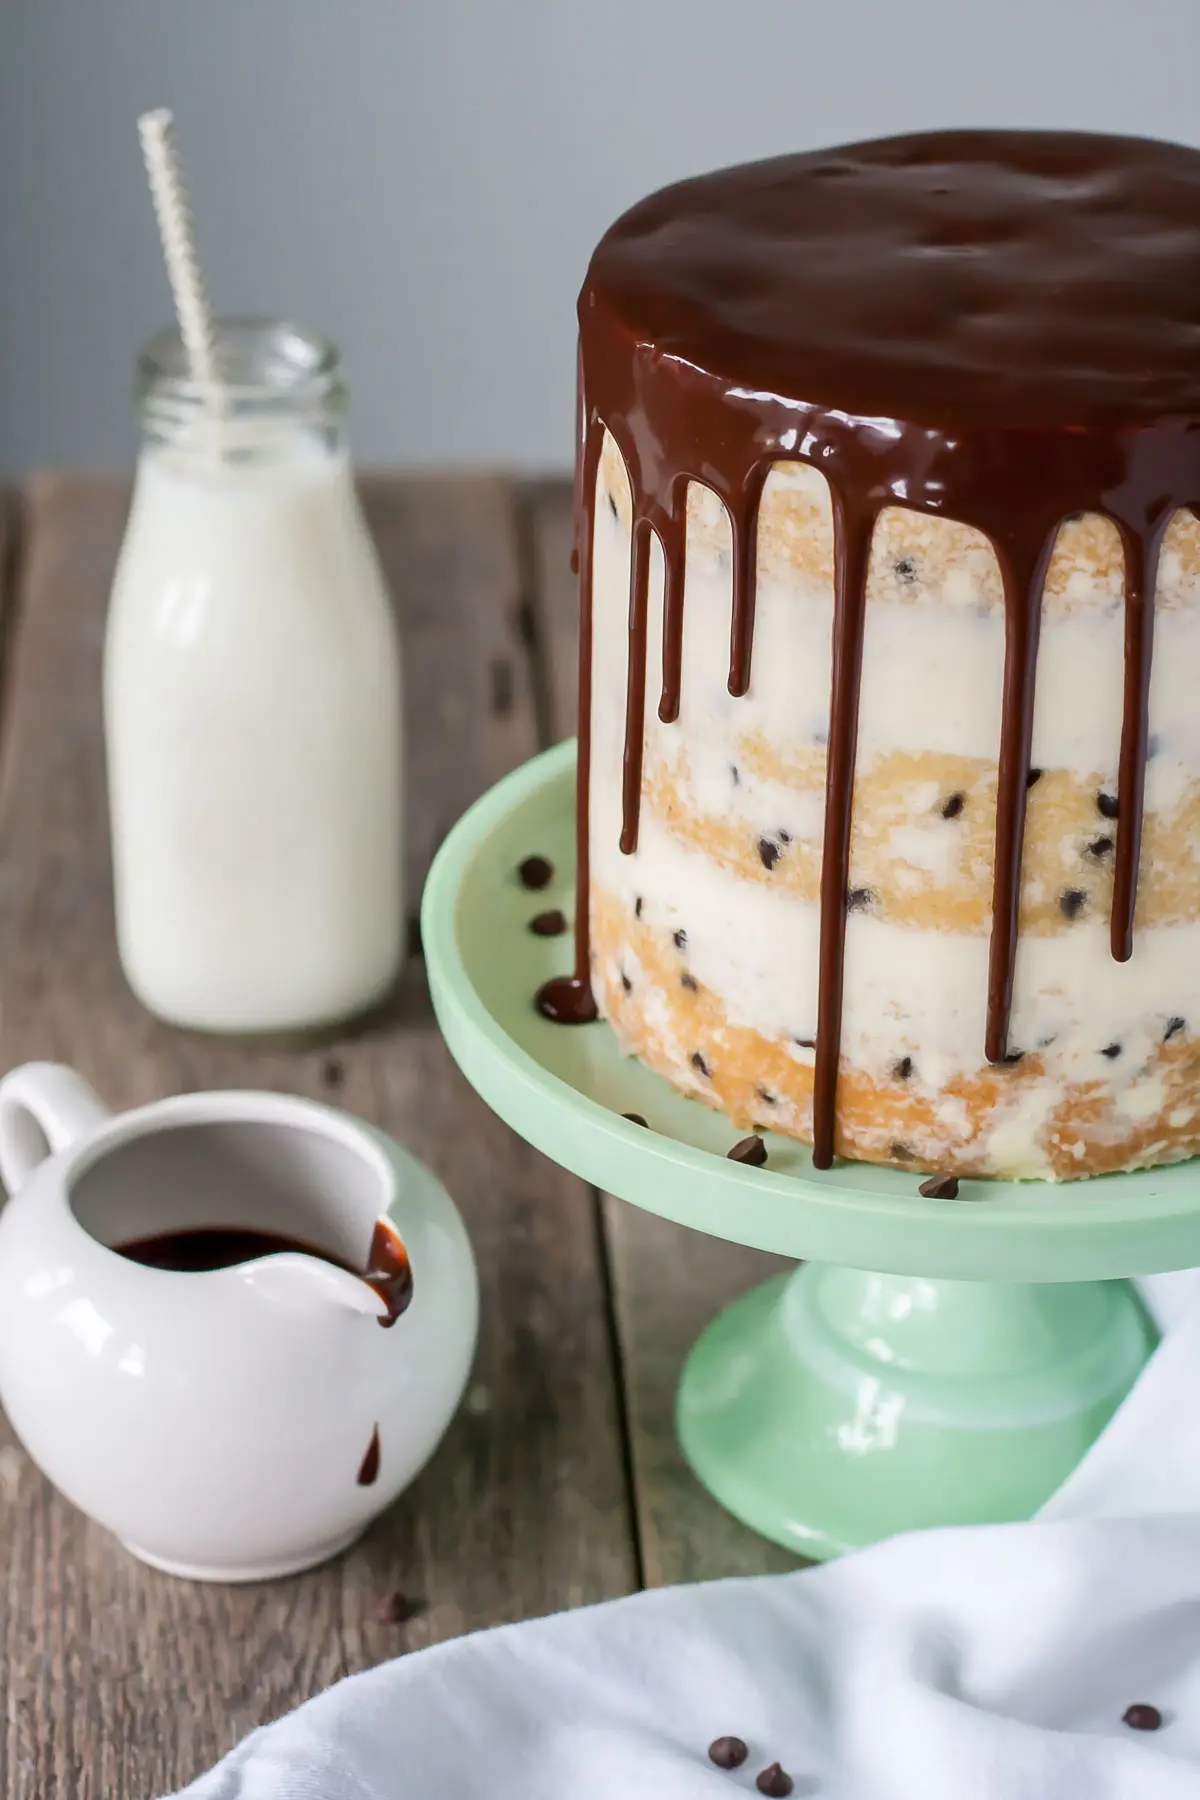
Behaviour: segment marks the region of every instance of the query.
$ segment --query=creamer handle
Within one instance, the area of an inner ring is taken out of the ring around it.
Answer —
[[[14,1194],[31,1171],[49,1155],[55,1154],[89,1137],[112,1116],[82,1077],[66,1065],[42,1062],[19,1066],[0,1081],[0,1179],[10,1194]]]

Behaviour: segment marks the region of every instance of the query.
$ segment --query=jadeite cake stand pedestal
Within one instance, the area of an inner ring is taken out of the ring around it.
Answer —
[[[805,1145],[769,1135],[767,1167],[733,1164],[723,1154],[739,1134],[719,1115],[685,1098],[620,1051],[608,1026],[558,1027],[538,1015],[532,999],[542,982],[571,968],[572,939],[534,936],[528,920],[550,906],[572,915],[574,857],[574,746],[550,750],[503,781],[465,815],[440,849],[423,898],[422,933],[434,1003],[449,1048],[480,1096],[523,1137],[566,1169],[622,1199],[714,1236],[804,1260],[806,1265],[751,1292],[721,1314],[692,1349],[679,1388],[676,1423],[687,1460],[712,1495],[750,1527],[805,1556],[826,1557],[908,1528],[1028,1518],[1066,1476],[1124,1397],[1154,1345],[1154,1330],[1128,1277],[1200,1264],[1200,1167],[1194,1164],[1070,1185],[963,1181],[953,1202],[921,1198],[920,1175],[849,1162],[818,1172]],[[556,875],[538,894],[521,887],[515,868],[531,852],[550,858]],[[624,1112],[641,1113],[651,1130],[624,1120]]]

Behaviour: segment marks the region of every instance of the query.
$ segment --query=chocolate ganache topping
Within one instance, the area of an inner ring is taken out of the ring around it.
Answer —
[[[1147,140],[1071,133],[974,131],[921,134],[764,161],[685,181],[646,199],[619,219],[596,248],[579,301],[580,338],[575,543],[580,586],[580,674],[575,973],[542,989],[540,1009],[565,1023],[596,1017],[590,984],[588,861],[592,621],[591,560],[597,471],[606,430],[626,461],[633,501],[621,850],[637,848],[646,692],[648,578],[653,533],[666,563],[662,669],[653,673],[663,722],[678,717],[683,636],[687,484],[702,482],[722,500],[731,521],[734,564],[728,690],[746,694],[753,672],[757,510],[771,465],[792,459],[814,464],[830,482],[835,538],[834,627],[823,844],[812,1160],[826,1168],[833,1157],[851,822],[868,558],[874,523],[886,505],[954,518],[987,534],[1001,566],[1006,626],[985,1058],[1004,1062],[1012,997],[1042,586],[1058,526],[1068,514],[1099,512],[1117,527],[1125,557],[1125,659],[1111,948],[1118,961],[1131,957],[1140,847],[1156,568],[1160,541],[1175,510],[1200,503],[1200,151]]]

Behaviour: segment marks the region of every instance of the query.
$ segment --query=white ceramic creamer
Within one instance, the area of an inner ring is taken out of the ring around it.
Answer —
[[[370,1007],[394,983],[403,949],[400,661],[393,611],[357,498],[341,429],[342,394],[333,350],[289,327],[249,323],[222,326],[218,351],[228,379],[219,413],[185,380],[178,340],[166,333],[143,351],[141,401],[145,440],[111,603],[105,653],[105,708],[118,942],[129,984],[149,1009],[175,1024],[235,1034],[303,1030],[335,1022]]]

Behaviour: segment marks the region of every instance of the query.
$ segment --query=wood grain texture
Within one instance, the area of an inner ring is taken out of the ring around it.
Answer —
[[[173,1032],[144,1015],[122,984],[111,921],[99,682],[105,602],[128,494],[117,481],[56,477],[36,484],[29,499],[0,800],[0,1051],[6,1066],[38,1056],[72,1061],[117,1108],[175,1091],[217,1086],[273,1087],[333,1100],[391,1130],[441,1175],[464,1211],[475,1244],[483,1287],[483,1336],[470,1400],[428,1470],[356,1549],[332,1567],[290,1580],[242,1589],[194,1586],[145,1570],[52,1492],[9,1435],[0,1442],[0,1640],[7,1702],[0,1737],[0,1792],[14,1800],[144,1800],[189,1780],[246,1732],[346,1673],[461,1631],[615,1595],[635,1585],[635,1568],[613,1361],[594,1207],[588,1191],[518,1141],[474,1096],[452,1065],[434,1025],[419,958],[389,1005],[356,1035],[326,1047],[263,1052]],[[429,858],[448,827],[480,790],[537,746],[521,560],[511,486],[496,478],[368,480],[365,506],[400,610],[407,665],[410,788],[409,871],[414,906]],[[425,1601],[423,1614],[402,1628],[375,1622],[376,1603],[394,1588]]]
[[[787,1261],[691,1231],[604,1195],[602,1203],[611,1292],[620,1345],[643,1575],[648,1585],[796,1568],[796,1559],[742,1527],[714,1502],[687,1468],[677,1444],[673,1422],[675,1392],[685,1356],[702,1329],[729,1301],[788,1265]],[[522,492],[525,540],[532,546],[539,680],[552,742],[574,732],[577,694],[577,590],[570,571],[571,495],[567,482],[528,484]]]

